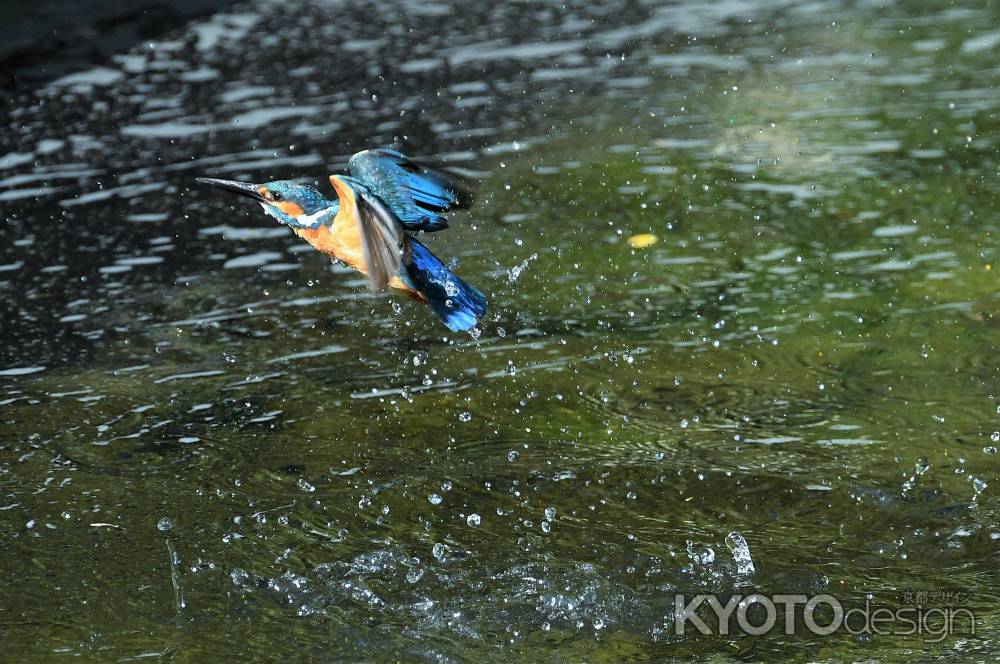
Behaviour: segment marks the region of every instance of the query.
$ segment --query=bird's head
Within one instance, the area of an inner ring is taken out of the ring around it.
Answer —
[[[258,184],[208,178],[197,178],[198,182],[214,186],[258,201],[266,213],[283,223],[296,228],[315,228],[336,215],[339,206],[337,202],[328,200],[319,190],[312,186],[288,180],[281,180]]]

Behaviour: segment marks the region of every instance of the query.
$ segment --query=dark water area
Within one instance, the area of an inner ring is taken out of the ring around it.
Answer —
[[[107,61],[114,55],[128,49],[143,40],[155,39],[195,18],[206,17],[231,4],[233,0],[34,0],[29,2],[15,0],[2,4],[4,20],[0,24],[0,88],[9,94],[11,90],[26,90]]]
[[[6,543],[0,613],[6,657],[21,661],[85,660],[554,661],[784,660],[993,661],[998,655],[1000,381],[997,269],[1000,9],[990,3],[906,2],[539,2],[480,4],[296,0],[242,3],[145,40],[100,64],[12,94],[0,117],[0,533]],[[252,207],[193,184],[198,176],[257,181],[298,177],[321,186],[356,150],[388,145],[461,171],[477,201],[426,242],[491,299],[491,312],[475,335],[449,333],[429,310],[404,298],[375,292]],[[963,621],[946,637],[846,631],[713,635],[670,629],[677,593],[832,595],[849,607],[962,606],[975,615],[974,635]]]

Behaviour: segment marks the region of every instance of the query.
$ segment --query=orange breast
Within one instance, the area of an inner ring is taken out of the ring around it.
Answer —
[[[295,233],[321,252],[340,261],[367,276],[367,274],[361,242],[356,203],[352,192],[348,189],[350,200],[345,202],[346,196],[339,191],[341,204],[337,215],[330,226],[322,225],[316,229],[294,228]],[[391,288],[402,291],[414,299],[426,301],[420,293],[404,284],[399,277],[393,277],[389,284]]]
[[[316,229],[294,228],[295,233],[308,242],[319,251],[348,265],[361,272],[366,273],[360,241],[360,235],[356,220],[345,220],[343,212],[339,212],[331,226],[322,225]]]

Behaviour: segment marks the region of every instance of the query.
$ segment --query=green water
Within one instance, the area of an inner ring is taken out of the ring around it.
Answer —
[[[281,45],[303,69],[286,84],[326,108],[341,98],[313,84],[321,37],[275,44],[253,32],[147,74],[129,107],[100,111],[100,101],[119,92],[85,88],[51,105],[95,98],[99,110],[56,129],[22,114],[19,152],[42,135],[69,141],[77,186],[53,178],[41,150],[21,170],[62,188],[5,209],[5,236],[15,241],[4,283],[6,338],[0,455],[4,657],[21,661],[93,660],[660,661],[672,659],[840,661],[991,660],[996,658],[1000,413],[996,234],[1000,89],[996,7],[925,3],[679,5],[672,9],[594,5],[589,21],[541,3],[487,14],[484,32],[448,37],[456,82],[421,79],[406,68],[356,75],[380,101],[340,112],[333,127],[316,111],[277,115],[260,128],[205,134],[190,127],[288,103],[283,80],[237,66],[263,62]],[[491,313],[478,336],[452,335],[416,303],[375,293],[249,208],[189,186],[191,177],[321,177],[353,149],[397,140],[417,154],[441,156],[470,175],[478,202],[427,243],[491,298]],[[834,595],[848,607],[878,607],[961,604],[977,618],[937,642],[924,636],[810,633],[721,636],[671,632],[675,593]],[[206,89],[175,86],[200,62],[242,76],[210,94],[231,96],[206,111]],[[494,39],[519,28],[528,43],[562,46],[530,57]],[[342,14],[325,3],[299,3],[299,21],[331,22]],[[740,569],[726,542],[734,531],[746,539],[754,570]],[[155,186],[79,202],[77,193],[150,182]],[[288,9],[260,5],[261,21],[289,20]],[[103,147],[90,152],[69,137],[83,128]],[[653,233],[656,244],[633,250],[627,238]],[[176,139],[140,128],[173,122]],[[106,122],[122,142],[100,138]],[[261,80],[277,89],[255,98]]]

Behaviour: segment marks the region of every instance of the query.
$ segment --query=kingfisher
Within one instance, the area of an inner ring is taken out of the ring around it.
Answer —
[[[469,198],[464,189],[444,173],[389,149],[372,149],[353,154],[348,163],[349,175],[329,175],[336,200],[329,199],[316,187],[291,180],[279,180],[259,184],[209,178],[197,178],[198,182],[214,186],[256,200],[268,215],[291,228],[293,232],[321,252],[364,274],[375,290],[394,289],[430,306],[451,331],[468,331],[475,327],[487,311],[487,300],[482,293],[458,277],[411,233],[440,231],[449,225],[444,212],[468,207]]]

